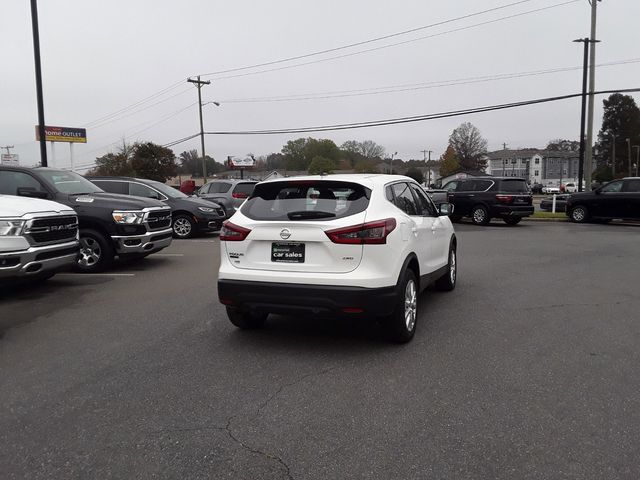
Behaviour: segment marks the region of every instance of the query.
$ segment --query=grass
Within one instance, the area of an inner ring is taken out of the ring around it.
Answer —
[[[547,212],[537,211],[530,217],[532,218],[536,218],[553,219],[557,218],[558,219],[568,219],[568,218],[564,212],[555,212],[557,213]]]

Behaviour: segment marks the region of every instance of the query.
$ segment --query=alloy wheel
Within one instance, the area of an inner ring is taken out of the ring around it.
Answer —
[[[586,212],[584,208],[582,207],[575,207],[572,211],[572,219],[577,222],[583,222],[586,218]]]
[[[416,284],[411,278],[407,283],[405,290],[404,311],[406,327],[409,332],[413,331],[415,325],[417,313],[417,295]]]
[[[99,243],[93,237],[80,237],[80,256],[78,260],[78,263],[81,267],[88,268],[94,267],[100,260],[102,254],[102,250]]]
[[[450,281],[452,285],[455,285],[457,272],[456,271],[457,266],[456,261],[456,254],[455,250],[451,250],[450,256],[449,271]]]
[[[176,235],[180,237],[186,237],[190,235],[192,228],[192,226],[188,219],[182,217],[175,220],[173,225],[173,229]]]
[[[485,213],[484,209],[480,208],[478,208],[473,211],[473,218],[476,223],[481,223],[485,221]]]

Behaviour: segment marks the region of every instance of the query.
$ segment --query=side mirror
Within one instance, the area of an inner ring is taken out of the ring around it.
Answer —
[[[598,188],[593,191],[596,195],[598,195],[602,193],[601,191],[601,188]]]
[[[447,216],[452,214],[454,210],[454,205],[450,203],[443,203],[438,206],[439,212],[441,216]]]
[[[44,191],[38,190],[32,187],[19,187],[17,190],[17,195],[20,196],[34,198],[46,199],[49,197],[48,193]]]

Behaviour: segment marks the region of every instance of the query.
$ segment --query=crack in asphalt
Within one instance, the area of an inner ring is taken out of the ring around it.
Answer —
[[[249,452],[256,454],[277,462],[284,468],[285,474],[287,479],[294,480],[289,466],[280,456],[250,446],[235,435],[232,430],[232,422],[239,415],[235,414],[228,418],[225,430],[230,438]],[[287,388],[294,386],[303,382],[309,378],[316,376],[320,376],[338,368],[338,365],[332,367],[304,375],[292,382],[282,385],[273,393],[256,409],[255,413],[251,416],[251,420],[257,418],[273,399],[277,397],[281,392]]]

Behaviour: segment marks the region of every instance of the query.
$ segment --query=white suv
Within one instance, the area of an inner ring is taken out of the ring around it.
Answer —
[[[456,239],[453,227],[447,215],[452,212],[452,206],[445,202],[438,210],[417,182],[407,177],[393,175],[330,175],[273,180],[258,184],[253,193],[232,218],[225,223],[220,234],[221,258],[218,280],[219,301],[226,306],[230,321],[241,329],[261,327],[269,313],[355,316],[360,315],[382,319],[392,341],[406,342],[414,336],[418,314],[417,295],[433,281],[440,290],[453,290],[456,283]]]

